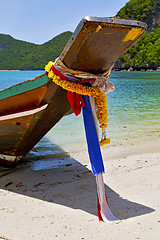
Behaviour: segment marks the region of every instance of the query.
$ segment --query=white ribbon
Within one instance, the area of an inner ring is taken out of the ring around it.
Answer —
[[[107,202],[106,197],[104,183],[103,178],[103,174],[99,174],[97,175],[96,175],[97,193],[99,201],[100,207],[100,211],[102,218],[104,222],[111,222],[109,223],[115,222],[119,222],[119,221],[112,213]],[[97,132],[98,137],[99,135],[98,122],[96,112],[95,103],[95,99],[92,97],[90,97],[90,101],[92,113],[96,128]]]

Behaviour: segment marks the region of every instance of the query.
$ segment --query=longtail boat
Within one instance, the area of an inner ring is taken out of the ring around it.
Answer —
[[[13,166],[23,158],[58,121],[72,109],[67,97],[67,91],[57,85],[48,77],[47,72],[32,79],[20,83],[0,91],[0,163],[7,166]],[[146,24],[138,21],[110,18],[85,17],[81,21],[60,55],[60,59],[69,69],[78,70],[95,74],[102,74],[111,70],[113,66],[120,56],[128,50],[143,34],[146,28]]]

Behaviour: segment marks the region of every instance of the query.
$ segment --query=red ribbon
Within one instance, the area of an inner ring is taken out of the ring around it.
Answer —
[[[98,195],[97,193],[97,203],[98,217],[99,221],[103,221],[103,219],[101,213],[101,209]],[[107,204],[108,206],[108,202],[106,194],[105,195]]]
[[[67,98],[76,116],[77,116],[81,113],[81,109],[85,106],[85,103],[83,99],[83,96],[79,94],[69,91],[67,93]],[[54,67],[54,66],[53,64],[51,68],[54,74],[59,76],[62,80],[68,80],[67,77],[64,76],[59,70]],[[94,81],[96,79],[85,79],[87,80],[83,80],[78,83],[85,83]]]
[[[54,67],[54,66],[53,64],[51,68],[54,74],[59,76],[62,80],[68,80],[59,70]]]
[[[67,96],[67,98],[76,116],[78,116],[81,112],[81,110],[85,105],[82,95],[72,92],[68,91]]]

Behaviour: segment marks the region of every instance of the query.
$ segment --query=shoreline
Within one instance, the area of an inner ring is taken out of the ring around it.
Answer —
[[[20,164],[19,163],[18,168],[24,168],[28,170],[26,171],[34,171],[45,170],[56,169],[65,167],[70,166],[86,165],[90,168],[90,161],[87,149],[84,149],[80,151],[73,152],[69,152],[64,150],[58,144],[57,146],[57,150],[61,149],[61,151],[60,155],[54,154],[54,150],[56,153],[56,149],[53,150],[53,154],[49,155],[48,155],[47,151],[42,152],[38,155],[37,153],[38,149],[36,149],[32,151],[30,151]],[[159,147],[160,145],[160,139],[155,139],[157,140],[153,140],[139,143],[135,144],[120,145],[114,146],[107,146],[101,147],[101,151],[103,159],[103,162],[112,162],[112,160],[120,158],[125,158],[133,155],[142,154],[149,154],[156,153],[160,151]],[[36,153],[34,156],[34,152]]]
[[[77,152],[70,152],[64,151],[59,155],[55,154],[55,157],[54,154],[54,150],[56,153],[56,149],[53,150],[53,154],[51,158],[50,155],[44,155],[48,153],[46,151],[42,152],[37,155],[37,151],[39,151],[35,149],[35,156],[34,153],[34,148],[32,152],[31,150],[22,161],[18,164],[16,168],[20,169],[24,169],[30,172],[42,171],[63,168],[70,166],[72,167],[80,165],[86,165],[91,170],[89,155],[87,149]],[[112,146],[107,146],[101,147],[101,151],[104,163],[111,162],[116,159],[126,158],[131,156],[137,155],[150,154],[159,153],[160,151],[159,147],[160,145],[160,139],[150,140],[149,138],[148,141],[135,144],[131,144]],[[4,168],[4,167],[0,165],[0,171],[6,168]],[[58,150],[60,146],[57,145]]]
[[[101,147],[102,157],[103,155],[103,161],[106,162],[111,161],[117,159],[130,157],[135,155],[152,154],[156,153],[154,154],[160,153],[160,147],[159,149],[160,143],[160,139],[151,140],[149,138],[148,141],[135,144],[130,144],[113,146]],[[89,159],[88,152],[86,149],[85,151],[78,153],[74,153],[70,154],[70,157],[76,159],[79,163],[90,165]]]
[[[103,149],[104,153],[108,154],[109,157],[109,151],[110,153],[110,157],[111,159],[120,158],[124,156],[125,157],[133,155],[142,154],[148,154],[160,152],[160,147],[159,149],[160,143],[160,138],[154,139],[154,141],[151,137],[151,139],[147,139],[144,143],[144,141],[140,141],[139,143],[135,144],[130,144],[115,146],[107,149]]]
[[[20,70],[0,70],[1,71],[22,71]]]
[[[127,68],[119,68],[111,70],[113,71],[128,71],[139,72],[143,71],[144,72],[160,72],[160,67],[156,68],[158,69],[146,68],[142,68],[144,67],[139,68],[135,68],[135,70],[133,67],[129,67]]]

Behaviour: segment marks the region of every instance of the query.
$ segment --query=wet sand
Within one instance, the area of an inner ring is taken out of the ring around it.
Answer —
[[[0,239],[17,240],[28,240],[32,239],[41,240],[66,239],[102,239],[114,240],[118,239],[129,240],[135,239],[154,240],[158,240],[160,235],[160,206],[159,202],[160,198],[160,151],[158,145],[152,143],[150,145],[125,147],[125,149],[103,150],[103,155],[106,172],[104,176],[106,191],[110,207],[113,213],[121,221],[117,224],[109,224],[98,221],[96,203],[96,189],[95,178],[91,171],[87,153],[79,154],[71,156],[75,160],[74,164],[65,164],[57,168],[47,169],[42,169],[38,171],[33,170],[29,165],[23,164],[12,170],[7,169],[0,167]]]

